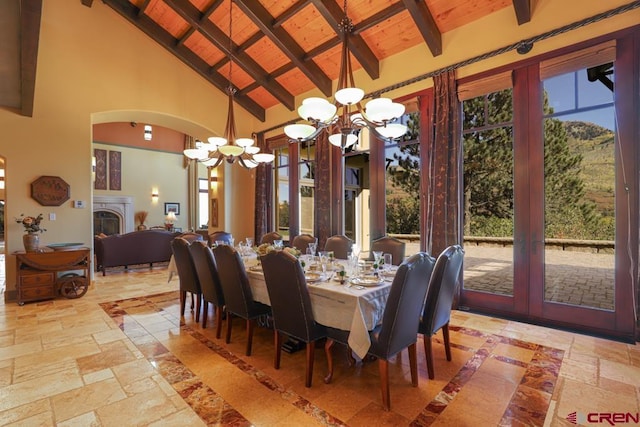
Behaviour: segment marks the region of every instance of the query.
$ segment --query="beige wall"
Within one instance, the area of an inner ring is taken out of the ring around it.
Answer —
[[[89,207],[92,196],[91,164],[92,148],[92,124],[116,121],[133,121],[153,123],[202,138],[215,134],[214,130],[223,130],[226,119],[226,98],[223,94],[101,2],[94,2],[90,9],[75,1],[43,2],[43,9],[36,81],[34,114],[31,118],[21,116],[12,111],[0,110],[0,155],[6,158],[6,218],[12,218],[21,214],[56,213],[56,222],[44,221],[47,231],[42,237],[43,242],[79,242],[92,243],[92,217],[90,208],[72,209],[72,200],[84,200]],[[29,183],[41,175],[61,176],[71,187],[71,200],[58,207],[42,207],[30,197]],[[11,297],[15,288],[14,251],[23,249],[21,228],[16,224],[7,221],[6,247],[7,259],[7,297]],[[230,181],[224,186],[231,191],[235,187],[249,192],[253,185],[248,174],[236,173],[236,168],[227,168]],[[240,108],[236,108],[239,132],[248,132],[255,126],[252,117]],[[236,222],[243,227],[237,234],[254,227],[245,220],[250,216],[241,215]],[[148,183],[141,192],[150,192]]]
[[[121,152],[122,168],[122,191],[100,190],[95,190],[94,195],[119,196],[129,196],[133,198],[134,204],[134,212],[141,211],[150,212],[146,222],[147,227],[164,225],[164,202],[179,203],[181,209],[174,226],[187,230],[188,225],[187,210],[187,170],[183,168],[182,162],[183,156],[178,154],[143,150],[134,148],[94,143],[94,148],[117,151]],[[152,200],[151,194],[154,190],[158,192],[158,200]],[[44,234],[43,239],[49,237]]]
[[[33,118],[23,117],[12,111],[0,110],[0,155],[6,158],[6,218],[12,218],[21,214],[56,213],[56,222],[45,221],[44,242],[92,242],[92,209],[73,209],[72,200],[90,201],[92,196],[91,166],[92,144],[92,124],[116,121],[133,121],[152,123],[204,139],[225,127],[226,97],[100,1],[89,9],[79,1],[45,1],[43,7]],[[381,62],[381,78],[372,83],[363,72],[356,72],[356,83],[368,91],[401,81],[595,14],[622,4],[628,0],[539,0],[534,2],[533,22],[520,26],[515,26],[515,15],[509,7],[482,20],[443,36],[443,55],[433,59],[425,46],[419,46]],[[226,164],[219,172],[222,180],[217,189],[221,204],[221,226],[240,238],[253,234],[253,209],[254,173]],[[534,55],[637,24],[640,20],[640,11],[636,10],[537,44],[529,55]],[[40,175],[61,176],[71,186],[71,200],[59,207],[43,207],[29,197],[29,184]],[[281,107],[274,107],[267,112],[267,123],[261,123],[236,105],[236,116],[240,134],[258,131],[291,119],[296,114]],[[510,53],[460,70],[462,76],[521,59],[516,53]],[[7,222],[7,253],[22,249],[22,230],[12,222]],[[423,81],[392,92],[389,96],[400,96],[431,86],[431,81]],[[10,295],[15,288],[14,258],[10,255],[7,260],[7,287]],[[140,198],[146,199],[150,184],[140,184]]]

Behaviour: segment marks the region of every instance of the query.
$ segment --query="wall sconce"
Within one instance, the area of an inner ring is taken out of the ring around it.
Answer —
[[[5,170],[2,168],[0,168],[0,189],[5,189]]]
[[[95,182],[96,174],[96,157],[94,156],[92,156],[92,182]]]
[[[216,189],[218,181],[218,178],[217,174],[216,169],[211,169],[210,176],[211,187],[212,189]]]
[[[158,201],[159,195],[157,190],[153,190],[152,193],[151,198],[152,196],[152,202],[157,203]]]
[[[150,125],[145,125],[144,128],[144,139],[147,141],[151,141],[152,139],[152,126]]]

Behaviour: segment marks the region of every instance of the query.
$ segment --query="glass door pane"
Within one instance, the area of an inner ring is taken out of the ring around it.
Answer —
[[[615,168],[615,121],[612,90],[600,80],[590,81],[587,68],[548,79],[543,82],[545,93],[544,113],[545,185],[545,256],[544,301],[594,309],[614,310]],[[610,71],[606,78],[613,80],[613,65],[593,68]]]
[[[465,250],[464,290],[468,290],[513,297],[514,257],[514,191],[513,114],[512,89],[508,89],[463,101],[463,123],[464,228]]]

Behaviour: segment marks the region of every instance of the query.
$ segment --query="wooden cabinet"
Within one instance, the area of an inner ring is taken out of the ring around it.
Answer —
[[[77,298],[83,296],[88,290],[90,266],[90,248],[80,248],[71,250],[34,252],[15,252],[17,267],[17,292],[18,304],[22,305],[26,302],[57,298],[58,294],[68,298]]]

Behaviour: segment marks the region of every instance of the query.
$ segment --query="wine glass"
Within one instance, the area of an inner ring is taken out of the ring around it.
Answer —
[[[312,255],[315,255],[317,250],[317,240],[316,238],[316,242],[312,243],[308,243],[308,249],[310,249]]]
[[[384,270],[387,274],[391,269],[392,263],[393,263],[392,254],[388,253],[384,253],[383,257],[384,263]]]
[[[380,260],[382,259],[383,255],[383,251],[373,251],[374,259],[374,263],[380,265]]]
[[[249,237],[246,237],[246,244],[248,248],[252,248],[253,246],[253,238]]]
[[[280,249],[283,248],[283,240],[281,239],[277,239],[279,240],[274,240],[273,243],[274,248]]]

